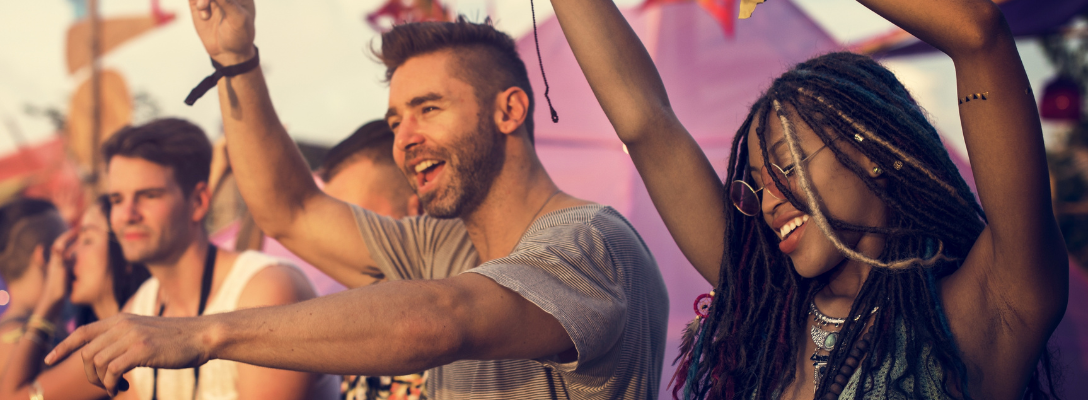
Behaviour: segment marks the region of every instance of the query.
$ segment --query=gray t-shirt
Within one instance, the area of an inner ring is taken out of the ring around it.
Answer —
[[[393,220],[353,206],[360,232],[377,265],[389,279],[441,279],[468,272],[481,274],[514,291],[556,318],[571,338],[579,354],[576,361],[564,363],[548,359],[535,360],[459,361],[429,370],[428,393],[434,399],[656,399],[662,370],[668,311],[668,294],[652,254],[627,220],[609,206],[589,205],[554,211],[539,218],[526,231],[510,255],[477,266],[478,257],[460,219],[440,219],[424,216]]]

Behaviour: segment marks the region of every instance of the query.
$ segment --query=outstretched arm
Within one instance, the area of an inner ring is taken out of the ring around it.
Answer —
[[[647,51],[611,0],[552,0],[555,12],[570,45],[594,93],[621,140],[625,143],[635,165],[646,185],[652,200],[674,239],[686,257],[713,286],[717,284],[724,244],[725,224],[724,214],[731,206],[723,200],[721,183],[704,153],[673,113],[663,83]]]
[[[994,393],[1016,393],[1021,390],[1050,334],[1064,313],[1067,300],[1068,257],[1052,211],[1047,167],[1036,104],[1012,36],[1000,11],[990,0],[860,0],[862,4],[949,55],[955,64],[959,97],[971,96],[972,100],[959,105],[961,121],[980,200],[989,222],[959,271],[941,283],[943,302],[953,331],[971,369],[972,362],[983,369],[982,376],[969,376],[976,397],[980,388],[996,388]],[[985,94],[986,100],[973,98],[975,93]]]
[[[241,193],[258,226],[308,262],[347,286],[354,287],[370,283],[374,279],[362,272],[375,265],[358,232],[349,206],[325,194],[317,187],[301,154],[279,120],[272,103],[262,72],[259,68],[234,77],[219,79],[218,91],[229,157]],[[209,55],[223,65],[237,65],[255,56],[253,41],[255,8],[252,0],[189,0],[196,30]]]
[[[78,329],[46,358],[46,363],[54,363],[79,349],[90,381],[116,394],[119,375],[137,366],[150,366],[162,368],[186,368],[200,365],[211,359],[224,359],[265,367],[336,374],[395,375],[411,373],[463,359],[534,359],[567,354],[574,344],[558,320],[518,294],[481,275],[464,274],[444,280],[393,281],[351,290],[290,305],[259,308],[193,318],[163,318],[141,317],[125,314]]]

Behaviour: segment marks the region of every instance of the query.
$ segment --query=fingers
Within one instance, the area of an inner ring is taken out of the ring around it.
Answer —
[[[190,0],[190,3],[193,13],[201,19],[204,20],[208,20],[211,15],[211,0]]]
[[[103,385],[111,397],[116,395],[118,391],[124,391],[128,389],[128,382],[123,377],[124,374],[138,365],[139,356],[131,346],[115,343],[99,352],[94,356],[95,360],[94,363],[98,379]]]
[[[85,347],[81,352],[81,356],[83,361],[85,376],[90,383],[101,388],[105,388],[104,384],[100,381],[93,361],[95,352]]]
[[[66,231],[55,239],[51,248],[52,256],[57,259],[62,259],[69,248],[70,249],[78,236],[79,227],[77,226]]]
[[[97,379],[107,391],[111,397],[116,395],[117,387],[117,383],[122,374],[131,368],[125,362],[130,361],[134,358],[128,353],[129,346],[118,341],[113,342],[94,353],[90,363],[93,367]],[[88,364],[85,360],[85,365]]]
[[[73,352],[81,348],[100,333],[103,328],[102,322],[97,322],[78,328],[73,332],[63,341],[59,344],[46,356],[45,361],[46,365],[53,365],[69,356]]]

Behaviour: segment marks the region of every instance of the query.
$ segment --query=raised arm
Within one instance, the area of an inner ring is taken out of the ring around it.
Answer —
[[[973,376],[973,387],[1001,388],[1010,385],[1005,393],[1013,393],[1034,370],[1037,357],[1064,312],[1068,294],[1068,255],[1052,212],[1048,175],[1039,117],[1033,95],[1011,33],[999,9],[990,0],[860,0],[862,4],[952,57],[955,65],[959,98],[971,97],[971,101],[959,105],[962,127],[980,199],[989,222],[959,271],[942,283],[942,295],[949,322],[967,361],[989,370],[982,384]]]
[[[647,51],[611,0],[552,0],[555,12],[570,45],[595,95],[620,138],[626,145],[633,161],[647,187],[652,200],[671,234],[685,256],[712,285],[717,285],[724,244],[725,224],[724,213],[730,206],[722,198],[722,185],[706,156],[672,111],[663,83]]]
[[[45,358],[51,364],[78,350],[85,364],[88,380],[116,394],[119,375],[137,366],[168,368],[186,368],[202,364],[210,359],[226,359],[264,367],[338,374],[397,375],[416,372],[458,360],[537,359],[559,354],[561,361],[571,361],[573,343],[557,319],[520,295],[479,274],[468,273],[444,280],[392,281],[342,292],[294,304],[259,308],[193,318],[164,318],[138,317],[125,314],[78,329]]]
[[[374,265],[366,246],[358,232],[349,206],[325,194],[317,187],[301,154],[279,120],[272,104],[260,67],[247,73],[219,80],[218,90],[229,157],[241,194],[259,227],[299,256],[346,286],[355,287],[372,282],[373,278],[362,273]],[[223,65],[237,65],[255,56],[253,41],[255,8],[252,0],[189,0],[196,29],[209,55]]]

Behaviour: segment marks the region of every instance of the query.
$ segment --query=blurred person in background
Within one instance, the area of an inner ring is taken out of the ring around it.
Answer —
[[[1050,167],[1051,187],[1055,213],[1069,252],[1081,267],[1088,267],[1088,123],[1082,123],[1070,133],[1065,147],[1048,155]]]
[[[67,225],[53,204],[46,200],[19,198],[0,209],[0,275],[7,287],[10,300],[6,309],[0,316],[0,363],[5,363],[15,350],[26,331],[31,314],[39,300],[45,278],[45,269],[50,256],[49,250],[55,239],[67,230]]]
[[[62,326],[61,311],[67,297],[73,305],[84,306],[87,311],[77,315],[77,326],[115,315],[150,274],[143,265],[125,262],[121,249],[108,225],[109,202],[105,197],[100,197],[94,206],[86,210],[78,226],[59,237],[52,246],[41,294],[30,319],[47,321],[46,325],[54,330]],[[41,336],[42,331],[35,331],[41,342],[29,338],[18,341],[0,377],[0,399],[42,399],[91,400],[109,397],[105,391],[87,382],[80,360],[74,357],[43,372],[41,361],[45,353],[48,335]],[[126,393],[117,399],[134,398]]]
[[[210,207],[211,194],[208,185],[213,148],[203,130],[187,121],[167,118],[119,130],[101,148],[107,168],[107,192],[111,205],[110,224],[128,261],[146,264],[151,276],[136,292],[123,311],[131,314],[170,317],[191,317],[249,308],[287,304],[316,297],[312,284],[296,266],[255,251],[235,252],[219,249],[210,243],[202,222]],[[332,376],[266,368],[229,361],[214,361],[195,369],[169,369],[138,368],[127,375],[139,400],[162,400],[203,398],[248,399],[331,399],[337,396],[339,382]]]
[[[318,173],[325,184],[323,188],[326,194],[345,202],[371,210],[378,214],[398,219],[422,214],[418,197],[393,159],[394,134],[385,120],[375,120],[362,125],[351,135],[336,145],[326,154]],[[341,388],[344,400],[419,400],[427,398],[423,391],[426,376],[422,373],[397,376],[345,376]],[[349,288],[364,286],[386,280],[379,268],[371,267],[355,273],[342,274],[337,280]]]
[[[323,191],[333,198],[371,210],[378,214],[398,219],[422,214],[419,199],[403,174],[394,162],[392,154],[394,136],[385,120],[376,120],[364,124],[351,135],[336,145],[326,155],[317,173],[324,183]],[[337,274],[334,269],[332,277],[349,288],[369,285],[385,278],[378,268],[369,268],[358,273],[352,270],[349,274]]]

